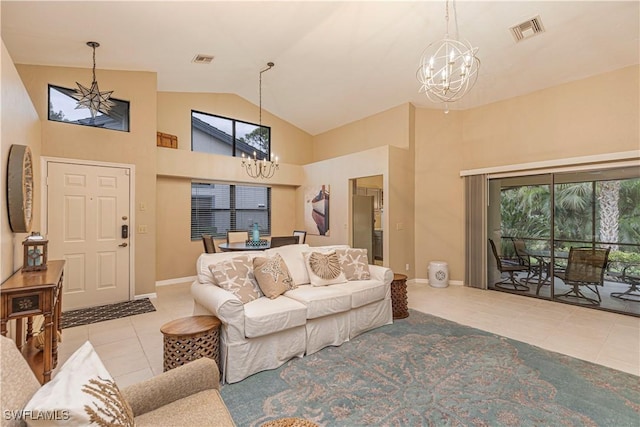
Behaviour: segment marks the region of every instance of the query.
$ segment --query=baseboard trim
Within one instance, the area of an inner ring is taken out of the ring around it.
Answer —
[[[198,277],[196,276],[190,276],[186,277],[172,279],[168,279],[159,281],[156,281],[156,286],[165,286],[170,285],[179,284],[187,282],[192,282]]]
[[[153,298],[157,298],[157,294],[155,292],[153,293],[143,294],[134,296],[134,300],[138,300],[146,298],[153,299]]]
[[[412,283],[429,284],[429,280],[428,279],[414,278],[416,279],[411,279],[407,281],[408,284]],[[449,285],[456,286],[463,286],[464,282],[460,280],[449,280]]]

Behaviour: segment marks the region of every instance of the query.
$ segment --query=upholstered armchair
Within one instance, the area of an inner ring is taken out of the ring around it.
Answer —
[[[202,358],[121,390],[122,395],[131,408],[136,426],[174,426],[178,425],[209,426],[231,426],[235,425],[219,393],[219,372],[216,362],[207,358]],[[41,386],[25,360],[13,341],[5,337],[0,337],[1,408],[4,414],[0,419],[0,426],[21,426],[21,421],[5,415],[21,411]]]

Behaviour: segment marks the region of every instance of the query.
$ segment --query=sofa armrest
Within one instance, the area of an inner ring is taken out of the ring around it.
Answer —
[[[386,267],[381,266],[377,265],[371,265],[370,263],[369,267],[370,275],[372,280],[378,280],[383,282],[386,284],[390,284],[393,280],[394,274],[392,270]]]
[[[218,366],[214,360],[207,358],[201,358],[163,373],[157,376],[122,389],[122,394],[133,410],[134,416],[138,416],[194,394],[210,389],[220,390],[220,382]]]
[[[196,280],[191,286],[191,294],[197,304],[205,309],[215,316],[222,322],[224,331],[222,332],[233,342],[244,339],[245,335],[244,330],[244,304],[234,294],[215,285],[205,283],[201,283]]]

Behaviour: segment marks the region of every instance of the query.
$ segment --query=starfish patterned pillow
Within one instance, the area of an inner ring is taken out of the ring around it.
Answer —
[[[221,288],[231,292],[238,297],[243,304],[250,302],[259,298],[263,295],[254,275],[252,261],[250,257],[246,255],[242,255],[210,265],[209,268],[214,278],[215,284]]]
[[[258,284],[264,295],[272,299],[277,297],[287,291],[297,288],[292,278],[286,263],[280,255],[276,253],[273,257],[268,258],[262,257],[257,257],[253,259],[254,274],[257,280]]]
[[[370,280],[370,273],[368,263],[367,249],[357,249],[352,248],[348,249],[339,249],[335,251],[339,259],[340,264],[347,280],[351,281],[366,280]]]

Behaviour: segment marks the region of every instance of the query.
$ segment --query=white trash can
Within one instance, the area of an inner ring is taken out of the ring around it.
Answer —
[[[433,287],[439,288],[443,288],[448,286],[449,282],[449,277],[448,266],[447,262],[439,261],[433,261],[429,263],[428,270],[428,275],[429,285]]]

